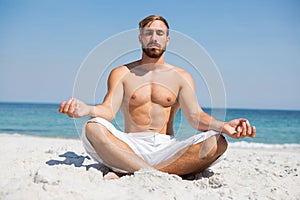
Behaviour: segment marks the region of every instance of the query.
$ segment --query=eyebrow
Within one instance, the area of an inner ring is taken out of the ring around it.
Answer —
[[[150,28],[143,28],[142,30],[143,32],[148,31],[153,31],[165,33],[168,32],[162,29]]]

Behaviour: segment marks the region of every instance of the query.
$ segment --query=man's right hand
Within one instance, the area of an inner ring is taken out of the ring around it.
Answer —
[[[87,116],[89,115],[91,110],[91,106],[89,106],[83,102],[79,100],[74,98],[70,98],[66,103],[65,101],[61,103],[59,108],[59,112],[63,114],[67,114],[70,117],[74,118],[78,118],[82,117]]]

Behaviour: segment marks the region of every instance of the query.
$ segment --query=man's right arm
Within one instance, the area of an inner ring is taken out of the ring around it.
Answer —
[[[74,98],[71,98],[66,102],[61,103],[59,110],[60,113],[66,114],[70,117],[75,117],[75,118],[87,116],[94,117],[101,117],[109,121],[113,120],[122,102],[123,96],[123,85],[122,80],[124,76],[128,71],[126,67],[122,66],[115,69],[110,73],[107,84],[108,86],[108,91],[104,99],[103,103],[94,106],[90,106],[79,100]]]

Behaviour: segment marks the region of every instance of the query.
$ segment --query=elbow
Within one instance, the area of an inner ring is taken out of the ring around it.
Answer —
[[[99,106],[98,105],[97,113],[96,111],[95,117],[99,117],[104,119],[108,121],[112,121],[115,117],[116,115],[112,110],[110,107],[103,105]]]
[[[111,112],[105,112],[105,114],[101,116],[103,118],[108,121],[112,121],[116,116],[117,115]]]
[[[111,121],[115,119],[116,115],[116,114],[111,113],[107,118],[108,121]]]
[[[115,117],[113,116],[115,115],[109,115],[105,114],[107,115],[101,115],[97,116],[111,122]]]

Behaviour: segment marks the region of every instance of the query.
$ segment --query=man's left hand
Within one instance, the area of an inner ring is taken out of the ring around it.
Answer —
[[[225,122],[223,127],[222,132],[223,132],[233,138],[240,139],[248,136],[249,137],[254,138],[256,134],[256,129],[254,125],[252,128],[248,120],[246,119],[240,118],[242,119],[237,119],[227,122]]]

